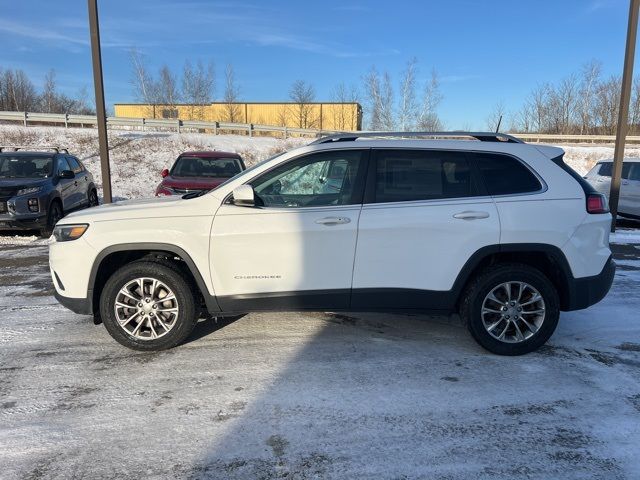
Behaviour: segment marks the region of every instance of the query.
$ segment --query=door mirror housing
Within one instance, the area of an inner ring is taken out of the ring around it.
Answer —
[[[59,178],[62,179],[71,179],[75,178],[75,174],[73,171],[69,170],[63,170],[59,172]]]
[[[255,206],[255,194],[252,185],[240,185],[234,189],[232,193],[233,197],[233,201],[234,205],[241,206]]]
[[[161,176],[162,178],[166,178],[169,174],[169,170],[166,168],[161,171]]]

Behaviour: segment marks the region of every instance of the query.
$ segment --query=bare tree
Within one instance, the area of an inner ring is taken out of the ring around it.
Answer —
[[[333,102],[337,102],[332,110],[333,118],[333,128],[337,130],[351,130],[356,128],[357,124],[357,112],[349,104],[358,102],[359,98],[358,90],[355,86],[347,87],[342,81],[334,89],[331,96]]]
[[[630,133],[634,134],[638,134],[640,131],[640,77],[635,78],[633,83],[632,98],[630,108],[629,117],[630,129]]]
[[[388,72],[384,72],[383,76],[381,94],[381,111],[382,129],[386,131],[391,131],[396,129],[394,106],[394,95],[391,78]]]
[[[504,117],[506,113],[504,102],[500,99],[494,106],[492,110],[488,116],[486,120],[486,126],[487,130],[493,132],[498,130],[499,126],[504,126]]]
[[[52,113],[56,111],[57,103],[56,85],[55,78],[55,70],[51,69],[45,76],[45,80],[41,97],[41,103],[44,113]]]
[[[189,104],[189,110],[191,118],[195,119],[204,120],[205,105],[212,102],[215,91],[215,71],[214,64],[210,61],[206,66],[199,60],[194,68],[188,59],[184,65],[183,69],[182,88],[182,96],[185,102]]]
[[[582,82],[580,88],[580,134],[588,134],[592,125],[593,109],[595,98],[595,93],[601,72],[602,65],[600,61],[593,60],[583,66],[582,71]]]
[[[159,71],[158,88],[158,103],[169,108],[169,112],[163,112],[163,117],[168,117],[173,118],[175,114],[176,106],[179,101],[180,95],[177,84],[177,80],[175,74],[171,71],[167,65],[163,65]]]
[[[376,131],[383,129],[382,110],[382,98],[380,79],[379,75],[375,67],[372,67],[368,74],[365,75],[364,79],[367,102],[368,110],[370,111],[368,121],[369,129]]]
[[[300,128],[312,128],[316,127],[317,121],[313,114],[313,107],[312,103],[315,98],[315,92],[314,87],[303,80],[296,80],[292,85],[288,95],[294,104],[295,102],[294,111],[296,122]]]
[[[398,126],[401,131],[406,131],[414,129],[418,118],[415,86],[416,88],[416,73],[417,59],[414,57],[408,61],[407,66],[403,74],[400,85],[400,100],[398,118]]]
[[[616,129],[618,112],[620,100],[620,94],[621,78],[618,76],[611,76],[608,80],[600,82],[596,90],[595,107],[594,112],[596,127],[601,134],[615,134]]]
[[[132,71],[131,77],[131,81],[134,91],[135,96],[138,100],[149,106],[148,111],[144,115],[156,117],[155,107],[159,102],[158,86],[149,71],[144,58],[140,52],[134,47],[129,51]]]
[[[428,131],[437,131],[442,130],[443,126],[441,121],[437,113],[437,109],[443,97],[440,91],[440,84],[437,71],[433,68],[430,78],[425,84],[423,98],[417,126],[419,130]]]
[[[38,100],[38,96],[35,88],[23,70],[12,70],[10,69],[0,73],[0,106],[2,110],[19,111],[33,111],[37,108]]]
[[[240,92],[240,90],[236,82],[234,69],[232,64],[230,62],[225,69],[225,89],[224,96],[226,119],[227,121],[232,123],[239,122],[241,114],[240,107],[238,104]]]

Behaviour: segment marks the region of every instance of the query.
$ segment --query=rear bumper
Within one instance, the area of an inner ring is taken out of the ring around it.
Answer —
[[[57,301],[65,307],[77,314],[88,315],[93,315],[92,302],[91,298],[72,298],[63,296],[55,289],[54,295]]]
[[[569,283],[569,304],[563,309],[568,311],[584,309],[601,301],[607,294],[611,287],[615,273],[616,265],[611,255],[600,273],[594,276],[573,279]]]

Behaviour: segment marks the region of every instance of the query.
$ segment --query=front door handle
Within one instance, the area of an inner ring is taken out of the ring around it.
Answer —
[[[458,219],[467,220],[484,219],[489,217],[491,215],[487,212],[481,211],[464,211],[453,215],[454,218]]]
[[[316,220],[315,223],[329,226],[341,224],[347,224],[351,222],[350,218],[346,217],[327,217]]]

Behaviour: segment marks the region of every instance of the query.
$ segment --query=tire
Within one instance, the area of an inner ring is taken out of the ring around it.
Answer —
[[[485,349],[495,354],[512,356],[525,354],[536,350],[546,342],[554,332],[558,322],[560,309],[558,292],[552,282],[540,271],[530,266],[522,264],[502,264],[487,268],[471,281],[464,293],[460,307],[460,314],[473,338]]]
[[[107,281],[100,295],[100,316],[109,334],[122,345],[135,350],[148,351],[157,351],[171,348],[180,344],[190,335],[196,325],[198,311],[193,293],[196,289],[189,278],[178,267],[167,262],[158,262],[146,260],[139,260],[120,268]],[[144,295],[141,294],[140,284],[137,279],[143,279],[142,284]],[[175,298],[163,302],[162,298],[171,298],[171,293]],[[126,309],[116,305],[116,301],[120,305],[129,305]],[[156,280],[155,292],[150,292]],[[123,288],[129,295],[123,294]]]
[[[49,238],[52,234],[54,228],[57,223],[63,216],[63,212],[59,201],[55,200],[51,202],[47,215],[46,225],[40,229],[40,236],[43,238]]]
[[[94,207],[99,205],[99,202],[96,190],[92,188],[93,189],[89,190],[87,199],[88,201],[88,206],[89,208]]]

